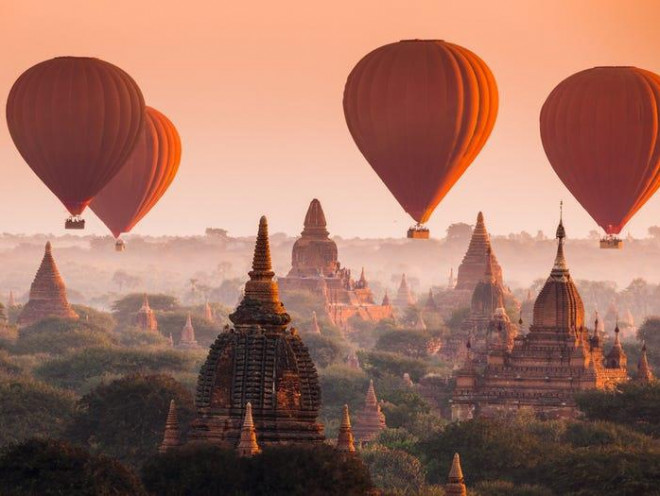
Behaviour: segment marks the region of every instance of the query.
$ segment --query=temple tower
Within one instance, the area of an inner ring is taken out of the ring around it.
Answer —
[[[415,300],[408,285],[405,272],[402,276],[400,284],[398,289],[396,298],[393,305],[401,309],[404,309],[415,304]]]
[[[647,350],[645,342],[642,347],[641,354],[638,363],[638,368],[636,377],[636,381],[642,383],[649,383],[654,380],[654,376],[648,362],[647,355]]]
[[[344,405],[341,424],[339,430],[336,448],[337,452],[347,453],[351,453],[355,452],[354,439],[351,427],[348,405]]]
[[[198,344],[195,337],[195,332],[192,323],[191,317],[191,313],[188,311],[187,319],[185,324],[182,330],[180,340],[178,346],[179,348],[188,349],[193,349],[200,348]]]
[[[449,474],[448,483],[445,487],[445,496],[467,496],[467,490],[464,482],[464,478],[460,461],[459,453],[455,453]]]
[[[165,426],[164,437],[158,451],[162,454],[170,450],[181,446],[181,440],[175,401],[173,398],[170,403],[170,404]]]
[[[158,325],[156,317],[154,312],[150,307],[147,294],[145,293],[143,297],[143,302],[141,307],[136,315],[136,325],[141,329],[147,331],[158,332]]]
[[[251,403],[251,412],[261,445],[285,443],[319,443],[324,441],[323,428],[317,421],[320,405],[320,388],[316,369],[307,349],[295,329],[289,327],[291,319],[279,297],[279,289],[272,270],[266,217],[261,217],[250,278],[245,286],[244,297],[237,309],[229,317],[233,325],[220,334],[212,346],[199,375],[196,399],[197,417],[192,426],[190,439],[228,446],[236,446],[240,436],[247,403]]]
[[[386,289],[385,292],[384,296],[382,300],[381,306],[386,307],[390,307],[391,305],[389,297],[388,292]]]
[[[317,315],[315,311],[313,311],[312,314],[312,319],[310,327],[310,334],[316,334],[320,335],[321,334],[321,330],[318,322]]]
[[[373,441],[379,435],[382,430],[386,428],[386,420],[376,396],[373,380],[370,380],[369,387],[366,396],[364,407],[357,417],[354,432],[355,436],[359,442],[363,443]]]
[[[12,290],[10,290],[8,300],[8,305],[7,305],[9,308],[17,306],[14,294]]]
[[[46,242],[45,251],[42,261],[31,286],[29,300],[20,314],[17,322],[20,327],[25,327],[44,319],[53,317],[67,319],[78,319],[78,315],[71,307],[67,299],[65,285],[56,265],[52,253],[51,242]]]
[[[424,309],[428,312],[434,312],[438,310],[438,307],[434,297],[432,289],[430,288],[426,303]]]
[[[309,206],[304,222],[304,228],[299,239],[294,244],[292,255],[292,268],[287,277],[305,277],[324,276],[329,277],[334,276],[340,267],[338,260],[338,250],[335,242],[329,238],[326,219],[320,203],[318,199],[313,199]]]
[[[490,254],[490,258],[493,276],[496,282],[502,285],[502,270],[492,250],[489,234],[486,229],[482,212],[478,212],[477,223],[473,231],[471,239],[466,253],[459,267],[455,289],[473,291],[485,272],[488,252]]]
[[[620,330],[617,324],[615,328],[615,340],[610,351],[606,357],[606,368],[611,369],[626,369],[627,363],[627,357],[622,347],[620,340]]]
[[[256,431],[252,415],[252,406],[250,402],[246,403],[245,415],[241,430],[239,441],[237,447],[238,455],[241,457],[250,457],[261,452],[257,440]]]
[[[204,318],[209,322],[214,322],[215,318],[213,310],[208,301],[205,302],[204,313]]]

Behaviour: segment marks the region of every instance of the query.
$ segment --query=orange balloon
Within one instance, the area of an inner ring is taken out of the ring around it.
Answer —
[[[181,142],[178,132],[170,120],[160,112],[150,107],[146,107],[144,129],[135,148],[117,176],[95,197],[90,206],[93,212],[97,215],[116,237],[131,230],[157,203],[174,180],[181,160]]]
[[[540,119],[541,137],[546,154],[557,175],[585,209],[608,234],[618,234],[630,219],[660,187],[660,76],[648,71],[633,67],[597,67],[576,73],[563,81],[551,92],[541,110]]]
[[[405,40],[383,46],[366,55],[353,69],[346,82],[343,102],[345,118],[350,132],[358,148],[378,175],[409,215],[419,223],[427,221],[433,211],[475,158],[484,145],[494,126],[498,107],[498,97],[495,79],[486,64],[474,53],[458,45],[436,40]]]

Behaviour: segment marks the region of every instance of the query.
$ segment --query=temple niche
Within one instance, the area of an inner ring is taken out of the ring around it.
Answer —
[[[502,412],[528,409],[545,418],[574,417],[577,413],[573,393],[590,389],[605,389],[627,380],[626,357],[620,343],[618,328],[615,329],[616,340],[608,353],[604,352],[603,337],[597,329],[591,333],[586,327],[583,302],[571,277],[564,254],[565,231],[561,221],[557,230],[558,248],[553,268],[534,304],[532,324],[526,336],[514,336],[512,344],[506,331],[492,336],[485,366],[481,367],[475,362],[470,341],[467,344],[467,354],[464,365],[456,374],[456,384],[452,401],[452,419],[462,420],[477,416],[494,416]],[[503,321],[496,325],[497,331],[504,331],[507,319],[502,315]]]
[[[71,307],[67,299],[65,284],[55,263],[52,253],[51,242],[46,242],[45,252],[40,266],[31,285],[29,299],[18,317],[18,327],[24,327],[48,318],[78,319],[79,317]]]
[[[338,260],[338,251],[336,243],[329,236],[326,219],[319,200],[315,199],[310,204],[304,222],[304,230],[294,244],[292,252],[292,267],[286,277],[277,278],[284,300],[287,292],[304,290],[312,293],[322,299],[329,317],[333,324],[346,329],[350,318],[356,315],[367,321],[377,321],[392,317],[392,306],[376,304],[363,267],[358,281],[352,278],[350,270],[343,268]]]
[[[321,399],[320,387],[315,366],[306,347],[295,329],[289,326],[291,319],[279,297],[279,290],[272,269],[266,217],[261,217],[252,266],[241,303],[229,317],[233,325],[220,334],[212,346],[199,375],[196,398],[197,416],[191,427],[190,441],[201,441],[232,448],[238,445],[247,411],[247,405],[251,405],[251,415],[259,446],[283,443],[320,443],[324,441],[323,426],[317,422]]]

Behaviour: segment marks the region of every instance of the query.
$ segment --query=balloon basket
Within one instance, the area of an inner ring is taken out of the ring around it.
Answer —
[[[408,239],[429,239],[429,233],[430,235],[429,229],[419,224],[408,229],[407,234]]]
[[[623,240],[612,235],[608,235],[600,240],[600,249],[615,249],[619,250],[623,248]]]
[[[120,239],[118,239],[115,244],[115,251],[118,252],[124,252],[126,248],[126,245],[124,241]]]
[[[76,215],[65,220],[65,229],[70,230],[83,230],[85,227],[85,220]]]

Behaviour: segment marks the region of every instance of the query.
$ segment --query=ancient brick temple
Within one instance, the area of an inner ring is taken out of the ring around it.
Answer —
[[[135,322],[138,327],[143,330],[147,331],[158,332],[158,325],[156,317],[154,311],[150,307],[147,294],[145,293],[143,297],[143,302],[135,317]]]
[[[353,431],[356,439],[361,443],[370,442],[377,438],[381,431],[386,428],[386,420],[376,396],[373,380],[370,380],[369,386],[366,397],[364,408],[358,414]]]
[[[414,306],[416,302],[414,297],[411,291],[407,281],[406,274],[404,273],[401,278],[396,297],[394,301],[394,306],[398,308],[401,312],[410,306]]]
[[[232,447],[237,447],[248,401],[250,405],[259,446],[281,443],[319,443],[324,441],[323,426],[317,422],[321,399],[317,373],[308,351],[295,329],[289,327],[291,319],[279,297],[279,289],[272,270],[266,217],[261,217],[252,266],[241,303],[229,317],[233,325],[220,334],[212,346],[199,375],[196,398],[197,418],[193,421],[190,439]]]
[[[45,248],[45,252],[40,266],[31,285],[29,299],[19,316],[17,322],[20,327],[25,327],[44,319],[54,317],[68,319],[78,319],[78,315],[71,307],[67,299],[65,284],[58,270],[53,257],[51,243],[47,242]]]
[[[476,286],[481,280],[486,269],[487,255],[490,255],[493,276],[496,282],[502,285],[502,270],[492,249],[490,238],[485,226],[483,212],[478,212],[477,221],[466,253],[458,269],[457,279],[455,289],[473,291]]]
[[[310,204],[304,222],[304,228],[299,239],[294,243],[292,254],[292,267],[287,276],[277,279],[284,298],[288,291],[305,290],[311,292],[321,298],[325,304],[329,317],[336,326],[346,327],[350,318],[356,315],[365,320],[374,321],[392,317],[392,310],[390,306],[376,304],[363,269],[359,280],[355,281],[351,276],[351,271],[342,267],[338,259],[338,251],[336,243],[330,238],[324,213],[319,201],[315,198]]]
[[[200,348],[195,337],[195,332],[192,323],[191,313],[188,311],[186,322],[182,330],[180,339],[177,347],[181,349],[195,349]]]
[[[512,349],[503,339],[489,351],[485,368],[478,368],[469,352],[464,366],[457,374],[452,406],[452,417],[460,421],[474,415],[491,416],[503,411],[514,411],[522,408],[530,409],[542,417],[571,417],[577,413],[573,397],[576,392],[594,388],[605,389],[627,380],[626,359],[617,336],[611,350],[605,356],[601,333],[591,332],[585,327],[583,303],[570,274],[564,254],[565,227],[560,223],[557,232],[558,245],[556,258],[551,273],[534,303],[533,320],[528,334],[514,339]]]

